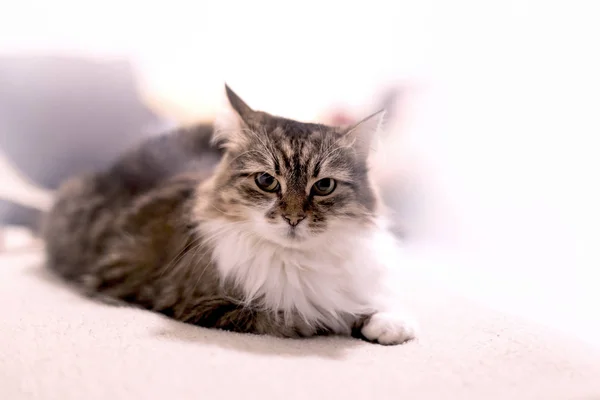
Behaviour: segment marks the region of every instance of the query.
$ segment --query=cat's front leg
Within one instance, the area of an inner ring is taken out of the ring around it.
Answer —
[[[388,310],[376,312],[364,318],[360,322],[360,335],[369,341],[383,345],[398,345],[415,338],[417,333],[418,327],[416,321],[410,316],[404,312]]]

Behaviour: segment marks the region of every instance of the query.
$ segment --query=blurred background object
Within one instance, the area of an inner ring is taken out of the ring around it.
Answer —
[[[600,60],[597,43],[600,32],[595,2],[436,0],[371,1],[366,4],[306,1],[292,6],[273,1],[241,2],[139,2],[51,0],[12,3],[0,12],[0,59],[59,60],[67,77],[82,86],[54,78],[58,70],[35,63],[0,76],[0,98],[7,99],[4,87],[27,87],[30,99],[23,110],[0,118],[1,146],[12,164],[34,179],[48,180],[52,184],[88,159],[93,166],[105,163],[123,146],[164,126],[212,120],[220,105],[225,80],[253,107],[300,120],[341,122],[359,118],[385,103],[392,104],[389,125],[377,148],[376,175],[400,230],[406,233],[407,251],[417,260],[421,272],[464,294],[509,312],[522,315],[599,344],[600,322],[596,271],[600,263],[597,228],[600,224],[599,156],[596,136],[600,130]],[[57,110],[60,90],[69,93],[74,112],[56,124],[80,135],[65,143],[36,119],[46,114],[49,122],[57,119],[35,107]],[[35,84],[48,97],[35,99]],[[401,94],[394,102],[385,99],[394,91]],[[59,161],[57,154],[64,150],[66,162]],[[90,100],[84,95],[89,84]]]
[[[0,150],[11,165],[32,183],[44,189],[56,189],[61,182],[73,175],[106,167],[118,154],[138,141],[152,129],[160,129],[159,117],[140,101],[131,67],[126,61],[107,61],[103,62],[77,57],[55,56],[0,56],[0,124],[2,132],[0,136]],[[40,214],[34,209],[20,205],[14,201],[0,200],[0,223],[17,225],[36,226]]]
[[[123,149],[140,140],[149,128],[158,128],[159,120],[156,114],[143,104],[140,99],[131,65],[126,60],[110,61],[99,61],[78,57],[54,56],[0,56],[0,117],[3,133],[0,137],[0,146],[9,160],[22,172],[40,186],[53,189],[74,171],[86,171],[105,167]]]

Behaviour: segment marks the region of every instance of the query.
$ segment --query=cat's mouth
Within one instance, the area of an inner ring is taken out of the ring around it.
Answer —
[[[295,226],[291,226],[286,223],[280,223],[270,224],[263,220],[260,219],[255,226],[255,232],[264,240],[282,247],[289,248],[302,248],[311,242],[313,236],[308,228],[308,226],[302,223]]]
[[[284,230],[274,231],[267,235],[268,240],[280,246],[290,248],[297,248],[301,247],[306,244],[309,237],[304,230],[297,227],[286,227]]]
[[[291,240],[300,241],[302,241],[304,238],[299,235],[297,229],[294,227],[289,227],[287,231],[287,238]]]

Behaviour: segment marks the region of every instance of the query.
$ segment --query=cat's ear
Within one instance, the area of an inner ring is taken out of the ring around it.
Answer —
[[[231,148],[246,141],[248,131],[253,129],[260,123],[261,114],[251,108],[225,83],[225,90],[228,106],[218,113],[215,122],[215,132],[213,136],[213,143],[221,147],[227,148]]]
[[[359,156],[366,158],[368,157],[373,141],[382,128],[385,114],[385,110],[380,110],[345,129],[343,132],[344,139],[349,146],[353,148]]]
[[[226,83],[225,85],[225,89],[228,101],[232,108],[239,117],[246,125],[250,127],[257,122],[259,118],[259,114],[247,105]]]

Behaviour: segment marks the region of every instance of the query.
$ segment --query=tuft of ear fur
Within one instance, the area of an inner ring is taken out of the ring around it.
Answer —
[[[343,134],[344,138],[347,142],[348,146],[354,148],[357,154],[362,157],[367,158],[370,152],[371,145],[375,137],[380,131],[382,127],[385,114],[385,110],[382,109],[374,113],[355,124],[344,130]]]

